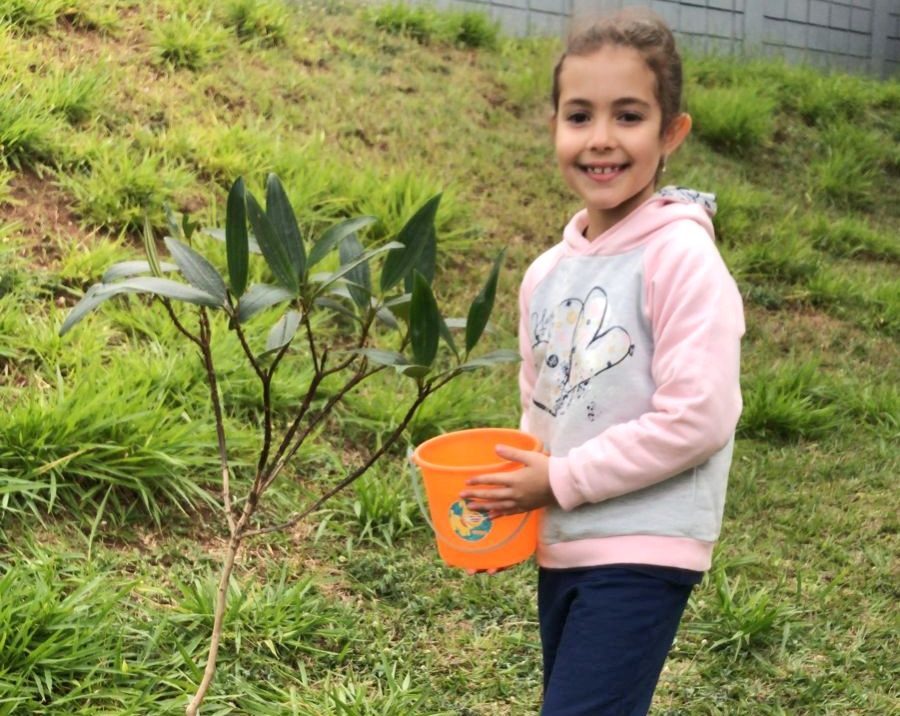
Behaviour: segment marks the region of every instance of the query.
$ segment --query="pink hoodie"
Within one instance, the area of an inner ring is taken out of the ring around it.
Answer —
[[[588,218],[583,210],[566,226],[562,242],[540,256],[527,271],[520,292],[520,325],[522,428],[540,437],[550,453],[550,483],[559,506],[545,510],[538,560],[545,567],[561,568],[620,563],[643,563],[703,570],[709,568],[713,546],[720,529],[735,426],[740,415],[739,356],[744,324],[740,295],[713,242],[711,196],[667,187],[593,242],[583,238]]]

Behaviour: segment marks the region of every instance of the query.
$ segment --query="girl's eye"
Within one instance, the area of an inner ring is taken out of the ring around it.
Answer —
[[[569,115],[567,119],[570,123],[575,124],[583,124],[589,120],[589,115],[585,112],[576,112]]]
[[[623,112],[619,117],[620,121],[630,124],[637,123],[642,121],[643,117],[640,113],[634,112]]]

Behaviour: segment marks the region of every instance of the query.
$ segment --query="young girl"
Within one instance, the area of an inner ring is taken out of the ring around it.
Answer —
[[[638,716],[646,712],[691,589],[708,567],[720,528],[735,428],[740,412],[739,345],[744,326],[740,295],[713,243],[714,197],[683,189],[655,189],[668,159],[690,133],[691,118],[680,111],[681,63],[670,30],[653,14],[620,13],[574,34],[554,71],[552,128],[561,176],[585,204],[564,229],[562,241],[536,259],[525,275],[520,294],[520,324],[522,429],[541,438],[549,456],[498,446],[497,454],[525,465],[515,472],[474,477],[460,496],[495,517],[545,507],[538,552],[539,572],[538,603],[544,662],[544,716]]]

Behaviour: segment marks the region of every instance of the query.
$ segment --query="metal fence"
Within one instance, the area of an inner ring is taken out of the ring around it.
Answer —
[[[762,54],[834,69],[871,73],[883,77],[900,75],[900,0],[655,0],[639,3],[622,0],[414,0],[443,8],[480,9],[500,21],[505,30],[516,35],[543,34],[563,35],[570,21],[586,14],[639,4],[652,9],[665,18],[684,44],[705,52]]]

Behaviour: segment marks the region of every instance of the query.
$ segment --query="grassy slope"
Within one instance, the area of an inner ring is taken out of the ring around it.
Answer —
[[[137,255],[132,228],[146,208],[158,213],[163,199],[215,224],[230,180],[243,172],[257,188],[268,170],[278,171],[310,232],[341,216],[367,212],[383,218],[367,239],[381,241],[425,198],[442,188],[440,284],[447,299],[464,306],[500,245],[510,249],[499,298],[497,345],[513,342],[515,284],[530,257],[552,243],[575,204],[555,176],[543,102],[553,46],[502,41],[495,48],[464,49],[446,40],[437,17],[427,13],[405,26],[433,36],[429,44],[377,28],[375,18],[330,2],[326,10],[285,11],[275,3],[124,2],[40,4],[0,0],[0,203],[0,505],[0,714],[177,713],[201,660],[221,533],[195,485],[214,470],[212,430],[198,368],[156,311],[110,307],[61,342],[54,334],[67,305],[114,260]],[[898,399],[898,85],[782,68],[779,64],[690,61],[688,99],[698,134],[673,161],[668,179],[719,192],[721,246],[746,298],[745,401],[723,536],[715,569],[693,601],[658,694],[659,714],[885,714],[897,707],[896,678]],[[208,713],[337,714],[339,701],[349,714],[534,714],[540,676],[531,569],[523,567],[494,578],[466,578],[439,566],[402,480],[399,454],[312,524],[253,548],[243,561],[221,669]],[[447,428],[515,421],[512,371],[487,381],[477,377],[425,409],[412,432],[414,440]],[[216,347],[226,378],[236,454],[249,461],[255,443],[253,379],[224,340]],[[395,384],[386,384],[357,397],[336,426],[365,444],[389,427]],[[345,445],[322,442],[302,456],[297,468],[333,480]],[[270,509],[282,514],[303,497],[303,489],[285,484]],[[242,25],[226,11],[237,5],[249,10]],[[282,407],[298,388],[282,384]]]

